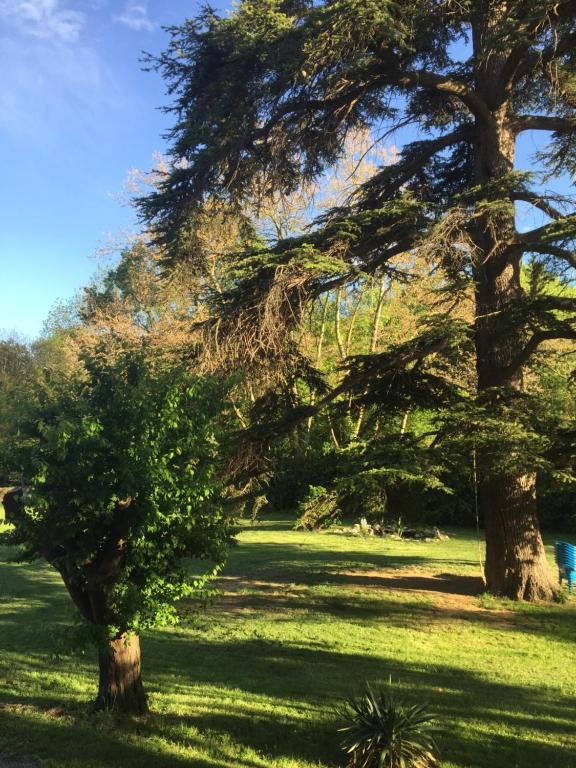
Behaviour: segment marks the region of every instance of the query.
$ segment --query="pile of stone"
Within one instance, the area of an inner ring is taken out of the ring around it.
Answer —
[[[415,528],[403,527],[399,525],[381,525],[377,523],[371,525],[363,516],[359,523],[355,524],[351,530],[352,535],[377,536],[388,536],[399,539],[426,540],[444,540],[449,539],[448,534],[441,532],[438,527],[426,528],[421,529]]]

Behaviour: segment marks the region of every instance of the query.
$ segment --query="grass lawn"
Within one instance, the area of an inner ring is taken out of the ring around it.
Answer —
[[[3,549],[0,568],[0,764],[11,756],[36,757],[44,768],[233,768],[305,768],[341,765],[334,707],[368,680],[377,685],[391,678],[409,699],[427,701],[438,716],[439,740],[444,768],[576,768],[576,599],[555,606],[521,606],[478,596],[478,547],[474,532],[456,531],[448,542],[409,542],[290,531],[287,523],[269,522],[244,529],[231,557],[214,603],[186,626],[147,634],[143,639],[143,668],[154,714],[144,719],[123,721],[107,714],[91,714],[86,704],[95,693],[97,671],[92,655],[54,659],[55,638],[72,616],[68,599],[55,573],[43,565],[27,566],[6,562],[10,553]]]

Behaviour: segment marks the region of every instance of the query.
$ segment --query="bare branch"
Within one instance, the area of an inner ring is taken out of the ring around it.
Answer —
[[[532,356],[545,341],[559,339],[576,339],[576,329],[571,328],[568,324],[564,324],[550,330],[539,330],[534,332],[523,348],[511,362],[511,363],[500,371],[500,377],[503,382],[507,380],[516,373],[527,363]]]
[[[538,130],[560,132],[564,133],[576,131],[576,118],[570,118],[557,116],[539,115],[518,115],[513,122],[513,129],[517,133],[529,130]]]
[[[530,250],[544,255],[548,254],[549,255],[560,259],[566,262],[572,268],[576,269],[576,255],[575,253],[554,245],[540,243],[542,244],[533,244],[530,246]]]
[[[531,307],[538,312],[553,311],[559,311],[563,312],[576,313],[576,297],[547,295],[538,298],[531,303]]]
[[[565,215],[549,203],[547,198],[534,194],[526,192],[514,192],[512,195],[514,201],[521,201],[529,203],[544,213],[550,218],[554,220],[559,220]]]
[[[573,49],[576,44],[576,33],[570,33],[562,37],[554,44],[548,46],[542,50],[534,51],[525,56],[525,58],[519,62],[519,65],[513,75],[511,84],[517,83],[525,76],[540,70],[549,79],[549,74],[547,70],[553,60],[562,56]]]
[[[401,87],[419,86],[424,88],[449,94],[459,99],[470,111],[473,115],[487,123],[493,123],[493,116],[485,101],[460,80],[449,78],[424,70],[419,71],[399,73],[397,83]]]
[[[574,239],[575,233],[562,231],[562,225],[568,226],[572,224],[576,230],[576,214],[570,214],[534,229],[517,235],[519,243],[528,246],[532,246],[547,245],[548,242],[559,241],[565,241],[568,239]]]

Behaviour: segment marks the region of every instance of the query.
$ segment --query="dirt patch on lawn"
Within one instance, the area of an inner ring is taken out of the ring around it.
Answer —
[[[426,596],[439,613],[439,618],[468,619],[485,619],[492,624],[499,623],[506,627],[515,616],[514,611],[503,609],[488,609],[482,606],[478,598],[484,592],[485,586],[481,577],[443,573],[432,574],[418,570],[403,569],[394,571],[349,571],[338,574],[338,580],[348,588],[366,588],[387,591],[398,594],[410,593],[416,596]]]
[[[425,593],[430,594],[435,599],[442,599],[446,604],[455,598],[455,604],[460,604],[463,598],[475,598],[483,592],[484,586],[481,577],[441,573],[434,574],[420,570],[400,569],[402,570],[384,571],[379,570],[369,571],[348,571],[338,574],[337,581],[348,587],[364,587],[390,590],[396,592]]]
[[[353,570],[325,573],[325,581],[314,579],[312,584],[341,585],[345,594],[350,590],[362,590],[372,594],[376,600],[390,594],[398,595],[405,594],[425,598],[431,610],[431,619],[435,613],[438,620],[454,619],[484,621],[492,625],[499,624],[503,627],[509,627],[516,614],[512,610],[484,608],[478,599],[484,590],[483,580],[478,576],[423,572],[423,570],[401,569],[397,570]],[[217,601],[218,609],[229,612],[245,614],[264,609],[275,612],[306,610],[308,602],[316,599],[311,584],[297,584],[281,579],[267,580],[235,576],[223,576],[218,583],[221,594]]]

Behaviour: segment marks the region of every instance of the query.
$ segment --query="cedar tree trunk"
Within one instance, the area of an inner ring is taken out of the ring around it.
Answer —
[[[479,394],[490,398],[489,390],[496,388],[523,391],[522,367],[513,363],[525,344],[525,332],[511,321],[510,307],[524,294],[520,281],[522,256],[509,247],[515,238],[515,219],[513,203],[510,199],[510,204],[477,216],[472,234],[475,247],[474,270],[476,297],[475,343]],[[555,593],[555,586],[547,564],[536,512],[536,479],[534,474],[505,475],[483,470],[483,457],[479,451],[480,485],[480,510],[485,523],[486,545],[486,580],[488,589],[493,593],[519,600],[551,599]],[[515,138],[511,109],[506,92],[497,88],[506,55],[495,55],[477,66],[476,88],[489,107],[492,119],[477,118],[474,154],[476,183],[483,186],[504,178],[514,170]],[[477,51],[481,50],[483,33],[490,24],[497,24],[499,19],[493,8],[486,4],[485,16],[479,20],[474,30],[474,43]],[[507,3],[501,3],[501,11],[505,13]]]
[[[99,686],[96,709],[118,711],[129,714],[140,715],[148,711],[147,699],[143,686],[141,676],[141,662],[139,637],[135,635],[122,635],[118,638],[110,641],[108,646],[99,650]]]

